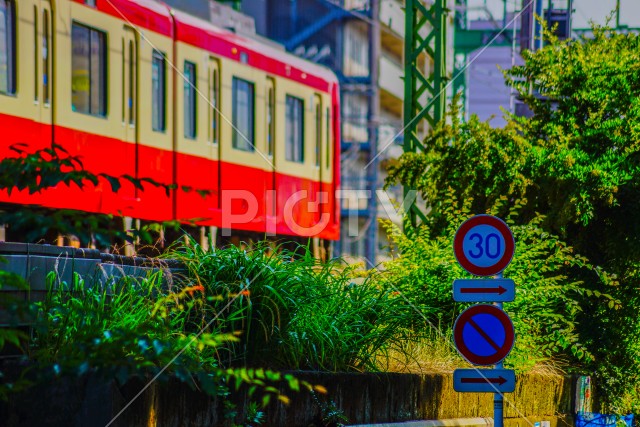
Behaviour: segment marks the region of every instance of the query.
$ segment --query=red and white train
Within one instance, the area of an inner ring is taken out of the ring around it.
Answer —
[[[14,143],[27,143],[33,149],[46,147],[55,142],[74,155],[81,155],[86,170],[117,176],[127,175],[177,186],[168,197],[164,189],[145,184],[144,192],[127,183],[115,193],[106,181],[97,186],[88,185],[82,189],[60,185],[41,194],[30,195],[26,192],[0,192],[0,203],[39,205],[118,215],[154,221],[177,220],[216,227],[336,240],[339,235],[339,206],[335,198],[339,177],[339,94],[337,78],[330,70],[296,57],[264,43],[241,36],[152,0],[0,0],[0,157],[15,156],[8,148]],[[184,186],[209,192],[204,198],[195,191],[181,191]]]

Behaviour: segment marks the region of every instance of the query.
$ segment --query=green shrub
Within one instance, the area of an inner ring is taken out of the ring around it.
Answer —
[[[604,272],[594,267],[583,257],[577,254],[556,236],[546,232],[539,226],[543,219],[539,217],[524,225],[514,225],[512,219],[517,213],[517,205],[507,219],[516,239],[516,251],[513,260],[504,272],[504,277],[513,279],[516,284],[516,298],[514,302],[504,304],[504,308],[513,320],[517,337],[514,349],[505,363],[519,370],[529,369],[539,362],[551,362],[558,366],[573,366],[578,368],[593,360],[593,348],[588,346],[579,326],[584,316],[590,316],[583,311],[591,301],[612,310],[618,309],[621,303],[598,289],[614,286],[615,282]],[[452,297],[452,284],[454,279],[472,277],[456,263],[453,251],[453,238],[458,227],[471,216],[467,208],[458,209],[454,200],[450,199],[449,208],[440,213],[448,225],[437,235],[426,225],[406,234],[393,224],[386,224],[391,238],[401,256],[385,264],[386,272],[382,279],[403,294],[431,325],[438,325],[447,337],[451,337],[451,328],[459,313],[471,304],[455,303]],[[589,277],[588,282],[577,277]]]
[[[226,344],[238,340],[234,335],[221,333],[216,327],[202,326],[194,320],[206,304],[201,287],[176,283],[169,290],[163,280],[162,272],[158,271],[143,278],[125,277],[108,287],[97,284],[88,285],[76,275],[72,284],[59,280],[53,271],[47,277],[47,292],[44,301],[32,303],[23,299],[12,299],[14,303],[3,307],[17,321],[30,324],[33,332],[29,340],[24,333],[10,329],[0,329],[0,349],[3,340],[24,344],[26,368],[14,381],[1,381],[0,386],[0,397],[6,398],[10,393],[23,390],[37,383],[50,383],[62,377],[92,374],[108,380],[115,378],[122,385],[135,376],[150,381],[165,381],[170,378],[177,378],[192,388],[197,388],[210,395],[224,398],[231,393],[231,387],[248,386],[249,396],[258,391],[262,394],[261,405],[265,406],[274,396],[284,402],[289,402],[276,385],[283,382],[290,390],[315,389],[310,383],[297,380],[294,376],[263,369],[228,368],[220,365],[218,352]],[[0,288],[10,285],[15,288],[16,275],[0,274]]]
[[[406,326],[414,314],[389,286],[370,277],[355,280],[353,268],[348,268],[338,261],[320,263],[307,252],[301,257],[287,250],[276,251],[264,244],[257,244],[251,250],[232,246],[221,249],[205,250],[193,240],[177,248],[167,256],[180,259],[187,267],[189,281],[203,287],[208,296],[204,319],[225,310],[216,323],[219,331],[234,335],[240,333],[240,341],[230,346],[228,359],[231,364],[270,366],[287,369],[315,369],[337,371],[376,369],[375,357],[406,337]],[[225,309],[225,298],[228,294],[239,296],[232,305]]]

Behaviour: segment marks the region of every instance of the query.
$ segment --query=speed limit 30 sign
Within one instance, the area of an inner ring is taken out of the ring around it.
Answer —
[[[459,264],[470,273],[477,276],[493,276],[503,271],[511,261],[515,248],[515,242],[511,231],[504,221],[491,215],[476,215],[463,223],[458,229],[454,238],[454,254]]]

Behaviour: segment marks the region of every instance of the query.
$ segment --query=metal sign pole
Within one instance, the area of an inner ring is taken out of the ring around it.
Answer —
[[[503,421],[503,397],[502,393],[494,393],[494,427],[503,427],[504,422]],[[501,361],[495,365],[495,369],[503,369],[503,361]],[[503,309],[503,302],[497,302],[493,304],[495,304],[498,308]],[[496,279],[503,279],[502,271],[495,276]]]
[[[493,302],[493,305],[485,304],[476,304],[463,311],[456,320],[453,330],[453,338],[458,352],[472,365],[494,366],[494,369],[455,369],[453,379],[453,389],[459,392],[478,392],[494,394],[494,427],[504,427],[504,393],[511,393],[515,391],[516,378],[514,370],[504,369],[502,361],[512,349],[515,339],[515,332],[513,324],[507,313],[502,310],[503,303],[515,300],[515,283],[510,279],[504,279],[502,272],[510,263],[515,251],[515,241],[512,232],[504,221],[494,216],[481,214],[468,219],[458,229],[454,237],[453,248],[455,257],[461,267],[474,276],[491,277],[493,279],[455,279],[453,285],[453,299],[457,302]],[[486,352],[490,346],[494,351]]]

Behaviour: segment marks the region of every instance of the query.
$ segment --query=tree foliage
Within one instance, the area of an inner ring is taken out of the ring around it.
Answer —
[[[540,216],[527,224],[516,225],[522,203],[516,203],[505,218],[510,225],[517,243],[514,259],[505,271],[505,276],[513,279],[518,284],[515,302],[504,305],[513,321],[518,335],[514,350],[506,361],[507,365],[522,371],[533,367],[539,363],[552,363],[555,367],[582,366],[594,360],[594,353],[580,332],[581,319],[592,303],[614,309],[620,308],[621,303],[608,293],[614,291],[615,281],[607,273],[594,266],[557,237],[543,230],[540,226],[544,218]],[[446,207],[439,213],[448,224],[442,233],[434,237],[429,226],[425,225],[408,236],[392,223],[386,224],[397,250],[403,255],[386,264],[385,277],[391,287],[401,292],[412,306],[418,309],[430,326],[437,325],[449,337],[456,317],[471,304],[453,302],[451,295],[451,285],[455,279],[471,276],[456,263],[451,246],[458,225],[470,216],[470,200],[460,204],[452,190],[442,201]],[[509,204],[506,197],[498,199],[490,214]],[[576,270],[584,277],[589,278],[589,282],[577,277]]]
[[[639,411],[640,389],[640,295],[638,287],[640,260],[640,148],[640,35],[618,33],[606,27],[593,26],[592,37],[560,41],[549,31],[545,32],[546,46],[539,51],[523,53],[524,64],[504,71],[506,84],[515,89],[533,113],[532,117],[519,117],[506,113],[507,126],[496,129],[474,117],[463,121],[454,107],[450,116],[433,130],[425,142],[426,153],[404,155],[391,168],[387,184],[407,184],[419,190],[427,201],[428,217],[424,225],[430,239],[439,239],[451,226],[451,216],[446,215],[448,205],[469,206],[471,213],[493,212],[501,217],[507,217],[518,200],[525,201],[512,218],[514,226],[538,229],[537,239],[563,241],[586,257],[582,262],[598,267],[566,270],[556,285],[567,288],[582,281],[593,297],[611,293],[612,301],[621,301],[621,307],[595,302],[584,293],[573,295],[580,301],[581,313],[563,313],[564,321],[576,322],[573,331],[593,358],[587,367],[597,374],[600,391],[609,410]],[[534,275],[543,274],[540,266],[520,277],[519,290]],[[604,282],[586,271],[609,271],[611,280]],[[543,263],[545,268],[561,259],[561,254],[554,254]],[[557,295],[551,299],[558,303],[563,300]],[[503,195],[510,203],[499,203]]]
[[[593,37],[572,41],[559,41],[549,34],[549,45],[537,53],[524,53],[525,65],[512,68],[505,73],[507,84],[515,88],[535,115],[530,119],[511,117],[511,121],[519,124],[520,131],[533,144],[526,161],[533,184],[527,189],[532,208],[548,214],[548,226],[573,239],[595,260],[609,262],[640,257],[640,218],[636,214],[640,205],[640,37],[635,34],[619,34],[607,28],[593,27]]]
[[[510,123],[504,128],[495,128],[473,116],[467,121],[461,120],[455,99],[448,116],[449,121],[441,121],[423,143],[428,151],[416,153],[404,153],[388,170],[387,185],[402,183],[418,190],[424,199],[428,200],[430,229],[437,234],[448,225],[444,215],[453,200],[458,206],[468,205],[471,212],[483,212],[493,207],[501,196],[507,196],[513,199],[523,197],[531,182],[524,170],[526,158],[531,149],[531,144],[519,132],[519,128],[516,123]],[[498,214],[506,214],[506,209]]]
[[[176,184],[165,184],[148,177],[136,177],[126,174],[118,176],[102,173],[95,173],[85,168],[82,156],[72,154],[59,144],[55,143],[48,147],[32,151],[26,143],[16,143],[9,148],[17,155],[13,157],[7,157],[0,160],[0,190],[6,190],[10,197],[15,191],[26,191],[30,195],[36,195],[60,186],[82,188],[103,186],[116,193],[122,189],[123,185],[130,185],[140,191],[150,187],[161,188],[168,197],[176,188]],[[180,223],[173,221],[125,230],[113,220],[118,217],[110,214],[98,214],[69,209],[51,209],[37,205],[23,206],[7,206],[6,210],[0,211],[0,223],[6,224],[22,236],[27,242],[38,242],[50,235],[75,235],[85,246],[91,243],[101,247],[108,247],[116,240],[133,242],[136,238],[146,243],[152,243],[152,231],[162,226],[178,228]],[[197,189],[183,185],[179,190],[186,192],[195,191],[203,197],[211,193],[207,190]]]
[[[0,189],[6,189],[9,195],[14,191],[26,190],[31,194],[38,193],[61,184],[69,186],[73,184],[80,188],[90,184],[98,187],[102,179],[108,182],[113,192],[119,191],[122,186],[122,181],[127,181],[139,190],[144,191],[144,183],[163,188],[168,197],[173,186],[160,183],[150,178],[136,178],[126,174],[118,177],[104,173],[94,173],[85,169],[81,156],[71,154],[61,145],[54,143],[49,147],[31,152],[27,144],[18,143],[9,148],[17,154],[17,157],[6,157],[0,163]]]

